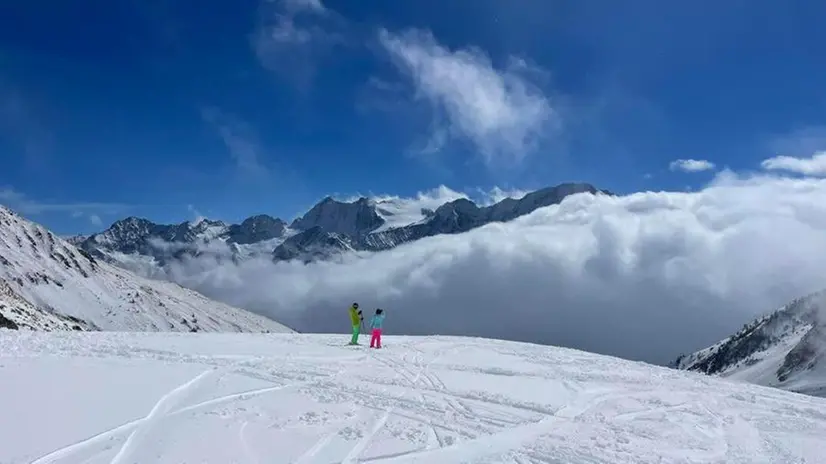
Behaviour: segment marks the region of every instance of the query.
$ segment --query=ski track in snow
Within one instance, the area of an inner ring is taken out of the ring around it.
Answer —
[[[194,388],[205,378],[215,372],[214,370],[207,370],[197,376],[188,382],[177,387],[161,397],[146,417],[144,417],[133,432],[131,433],[118,453],[110,464],[121,464],[126,462],[135,445],[142,437],[152,431],[153,426],[157,425],[160,418],[176,404],[180,402],[179,397],[184,397],[190,390]]]
[[[761,463],[818,462],[826,451],[826,400],[564,349],[478,339],[446,337],[388,337],[382,350],[346,346],[347,335],[275,335],[268,337],[148,334],[22,335],[0,331],[0,375],[16,380],[11,386],[0,383],[0,410],[13,412],[0,418],[0,433],[6,443],[0,449],[0,463],[133,463],[226,462],[318,464],[344,463],[595,463]],[[42,381],[57,364],[72,363],[72,379],[51,379],[68,383],[65,404],[86,412],[81,421],[59,399],[50,399],[49,408],[31,407],[59,392]],[[123,376],[121,390],[105,387],[110,377]],[[158,373],[147,378],[144,369],[131,378],[129,372],[140,367]],[[13,413],[26,410],[25,421]],[[106,374],[113,365],[124,370]],[[156,381],[154,389],[140,387]]]

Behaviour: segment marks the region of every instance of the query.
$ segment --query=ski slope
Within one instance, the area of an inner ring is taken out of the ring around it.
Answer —
[[[565,349],[501,341],[453,337],[386,337],[383,350],[345,346],[349,335],[30,332],[0,331],[0,463],[359,463],[702,463],[816,463],[826,455],[826,399]]]

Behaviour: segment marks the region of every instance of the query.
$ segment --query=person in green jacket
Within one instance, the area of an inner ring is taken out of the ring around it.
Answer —
[[[360,328],[362,320],[362,312],[358,309],[359,307],[358,303],[353,303],[348,311],[350,316],[352,327],[352,337],[350,345],[358,345],[358,340],[360,332]]]

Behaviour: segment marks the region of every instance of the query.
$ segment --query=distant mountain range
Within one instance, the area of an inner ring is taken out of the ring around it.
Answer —
[[[672,363],[672,367],[715,375],[817,396],[826,396],[826,289],[795,300],[772,313],[748,323],[737,333],[707,348],[688,355],[681,356]]]
[[[209,299],[200,294],[173,283],[146,279],[97,259],[86,251],[76,248],[41,226],[31,222],[0,205],[0,329],[65,330],[226,332],[293,332],[286,327],[262,316]]]
[[[168,225],[156,224],[144,218],[131,217],[120,220],[104,231],[88,236],[69,237],[69,241],[96,258],[117,264],[133,263],[135,258],[148,259],[160,266],[185,256],[196,256],[213,253],[217,259],[241,260],[268,254],[275,261],[300,260],[305,262],[331,258],[348,251],[381,251],[430,236],[461,233],[494,222],[507,222],[543,207],[558,204],[568,196],[577,193],[612,194],[586,183],[567,183],[531,192],[519,199],[508,198],[489,206],[480,206],[465,198],[444,203],[435,210],[416,208],[415,203],[402,200],[376,200],[363,197],[349,203],[326,197],[290,224],[281,219],[263,215],[251,216],[238,225],[205,219]]]

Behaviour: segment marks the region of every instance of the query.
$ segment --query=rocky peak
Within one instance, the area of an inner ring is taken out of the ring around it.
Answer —
[[[353,250],[353,242],[347,236],[333,232],[328,232],[320,226],[315,226],[290,237],[273,250],[273,261],[285,261],[299,259],[308,262],[317,259],[325,259],[341,252]]]
[[[580,193],[589,193],[593,194],[600,193],[610,194],[610,192],[597,190],[593,185],[585,183],[564,183],[556,186],[544,188],[527,194],[523,197],[519,199],[507,198],[495,204],[485,208],[485,212],[489,221],[506,222],[530,213],[539,208],[561,203],[567,196]]]
[[[283,237],[286,231],[287,225],[283,220],[262,214],[249,217],[240,224],[230,226],[227,242],[231,243],[244,244],[249,244],[271,239]]]
[[[93,234],[90,238],[98,243],[125,243],[140,240],[152,234],[156,229],[157,225],[147,219],[131,216],[124,219],[116,221],[105,231],[99,234]]]
[[[794,300],[776,311],[747,324],[735,334],[710,347],[692,354],[680,356],[670,365],[674,368],[697,371],[713,375],[738,375],[739,379],[825,397],[826,389],[824,358],[826,354],[826,291],[821,291]],[[752,373],[759,373],[755,378]]]
[[[384,223],[384,219],[378,214],[373,203],[366,198],[360,198],[353,202],[343,202],[335,200],[327,196],[304,215],[293,222],[291,228],[303,231],[319,226],[328,232],[354,237],[364,234],[379,227]]]

